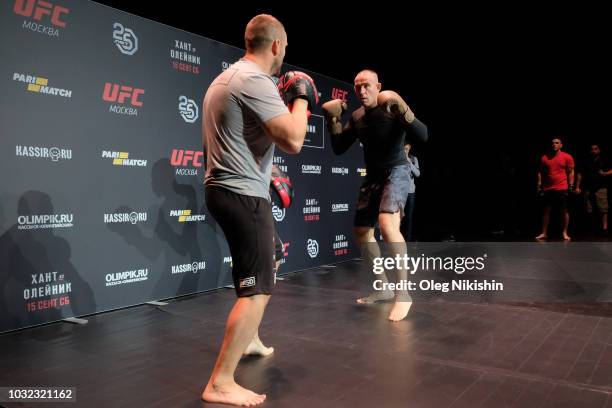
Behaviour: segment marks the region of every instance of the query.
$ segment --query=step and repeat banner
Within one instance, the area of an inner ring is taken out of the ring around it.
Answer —
[[[205,161],[201,138],[203,93],[215,77],[243,55],[243,50],[84,0],[2,0],[0,16],[0,181],[0,332],[221,287],[230,284],[232,261],[223,233],[207,211],[202,183]],[[320,110],[312,113],[303,152],[295,156],[276,150],[275,163],[289,174],[295,184],[295,203],[288,209],[272,209],[285,245],[284,273],[345,260],[358,256],[350,233],[358,188],[364,173],[361,148],[357,143],[343,156],[334,156]],[[352,110],[358,106],[350,85],[300,68],[284,66],[305,71],[315,79],[322,99],[345,98]]]

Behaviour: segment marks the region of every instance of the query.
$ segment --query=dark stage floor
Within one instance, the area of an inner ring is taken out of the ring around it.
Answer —
[[[385,320],[390,304],[362,307],[353,303],[359,292],[352,283],[358,262],[348,262],[335,268],[311,270],[292,275],[278,284],[260,331],[262,340],[276,349],[274,356],[263,358],[246,358],[240,363],[236,378],[241,385],[269,395],[263,407],[440,407],[582,407],[612,407],[612,313],[609,308],[594,312],[595,305],[556,310],[495,304],[474,304],[435,299],[415,303],[407,319],[396,324]],[[235,297],[232,289],[178,299],[163,307],[142,306],[91,316],[86,326],[57,323],[0,336],[0,386],[72,386],[77,388],[77,404],[9,404],[5,406],[162,407],[187,407],[218,406],[200,402],[200,394],[214,363],[222,339],[225,319]]]

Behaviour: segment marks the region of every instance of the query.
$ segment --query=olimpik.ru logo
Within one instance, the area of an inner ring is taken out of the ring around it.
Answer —
[[[322,171],[322,166],[320,165],[302,164],[302,174],[316,174],[320,175]]]
[[[185,96],[179,96],[179,104],[178,106],[179,112],[184,121],[188,123],[195,123],[199,116],[199,111],[197,103],[193,100],[189,99]]]
[[[348,212],[349,210],[349,204],[347,203],[334,203],[333,205],[332,203],[331,209],[332,213],[343,212]]]
[[[105,276],[105,286],[109,287],[114,286],[126,284],[141,282],[148,280],[148,268],[141,268],[120,272],[110,273]]]
[[[49,229],[70,228],[74,226],[74,215],[70,213],[65,214],[40,214],[20,215],[17,220],[18,226],[18,230],[28,230]]]
[[[133,30],[129,28],[124,27],[121,23],[115,22],[113,25],[113,40],[120,52],[126,55],[133,55],[138,49],[138,39]]]

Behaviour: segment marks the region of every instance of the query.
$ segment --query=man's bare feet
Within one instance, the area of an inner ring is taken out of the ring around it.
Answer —
[[[202,394],[202,400],[212,403],[218,403],[249,407],[258,405],[264,402],[266,398],[266,394],[257,394],[240,386],[237,383],[233,382],[222,385],[214,385],[210,382],[209,382]]]
[[[547,239],[547,235],[545,234],[541,234],[537,236],[534,238],[537,240],[543,240]]]
[[[393,307],[390,312],[388,319],[391,321],[400,321],[406,317],[411,307],[412,302],[408,302],[396,301]]]
[[[567,233],[563,233],[563,239],[566,241],[570,241],[571,239],[571,238]]]
[[[274,347],[266,347],[257,336],[256,338],[252,339],[250,343],[245,350],[243,354],[246,355],[251,355],[268,356],[274,352]]]
[[[375,291],[365,297],[357,299],[356,302],[359,304],[372,304],[378,302],[382,302],[390,300],[394,298],[394,291]]]

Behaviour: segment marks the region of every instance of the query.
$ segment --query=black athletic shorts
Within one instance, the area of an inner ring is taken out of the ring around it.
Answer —
[[[548,190],[544,192],[544,205],[547,206],[563,210],[567,209],[568,191],[566,190]]]
[[[210,213],[222,229],[229,245],[233,263],[232,274],[236,292],[238,297],[245,297],[260,294],[271,294],[275,279],[275,245],[274,241],[275,231],[270,203],[266,199],[238,194],[221,187],[206,186],[206,204]]]

